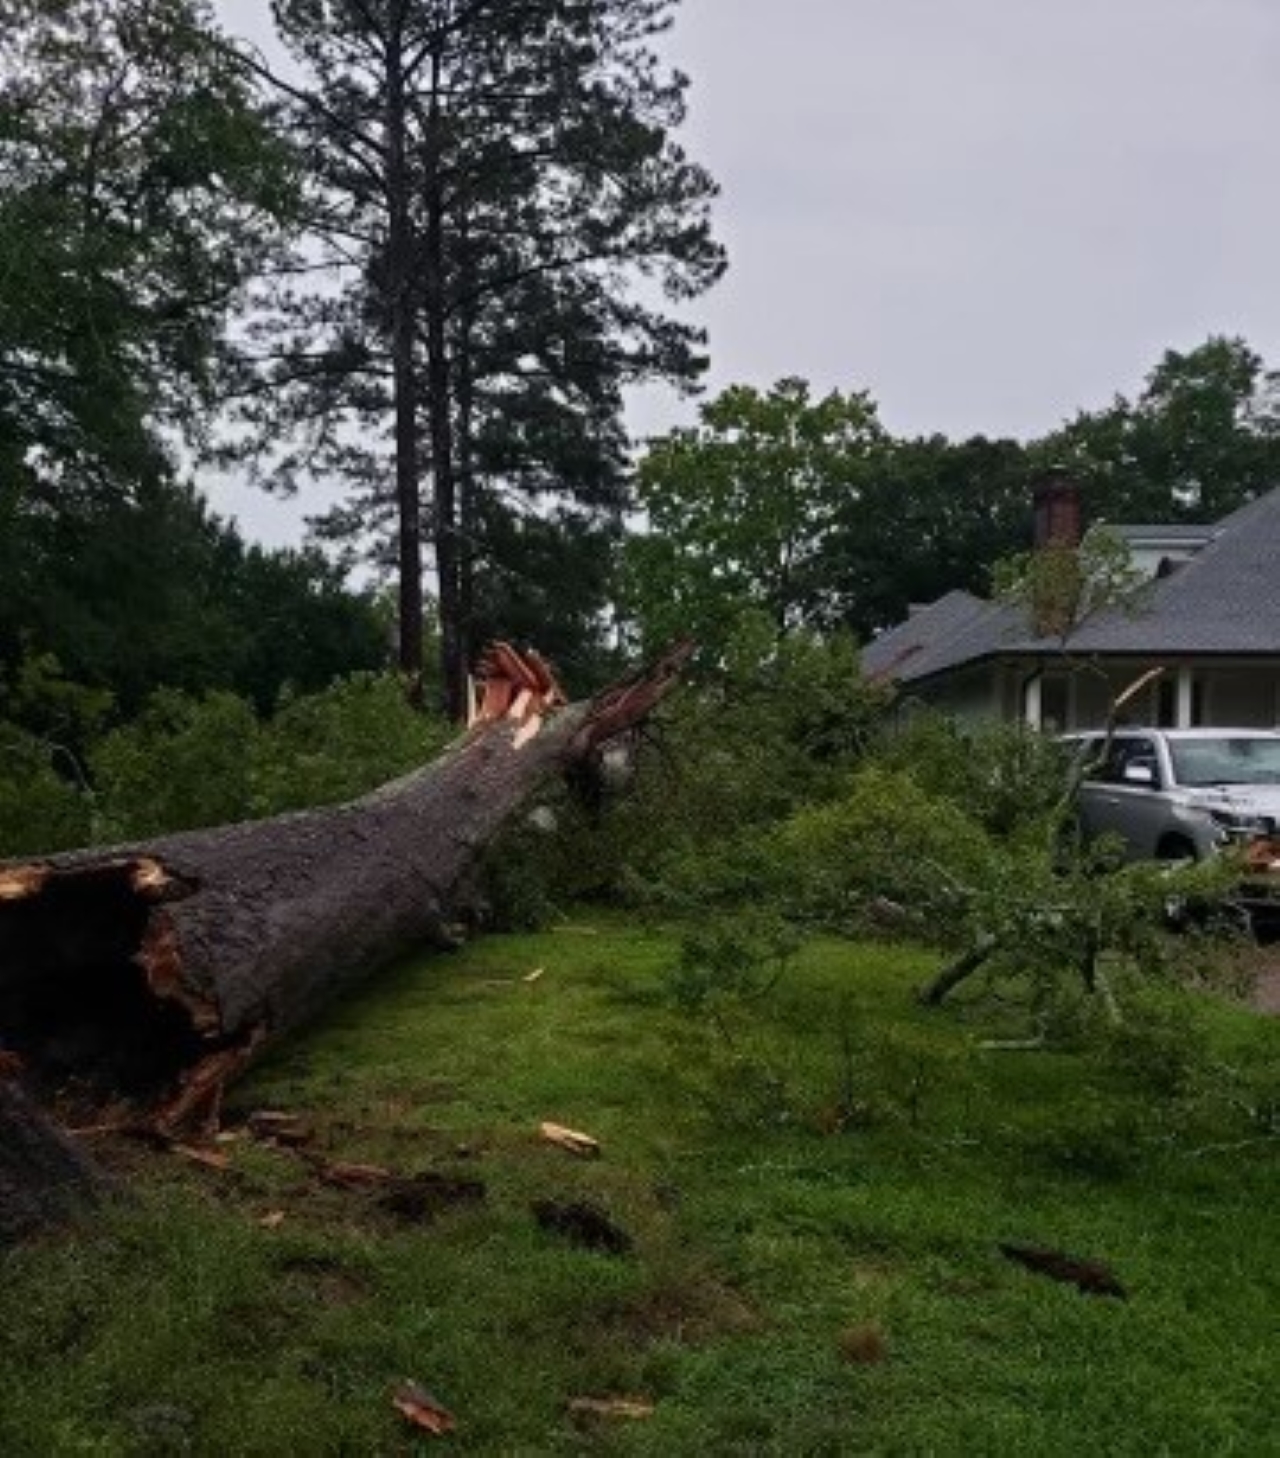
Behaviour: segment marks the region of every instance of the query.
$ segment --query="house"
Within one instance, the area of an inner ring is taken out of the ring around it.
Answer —
[[[907,621],[880,635],[862,653],[867,676],[899,686],[903,713],[924,705],[961,717],[987,717],[1061,731],[1100,727],[1115,697],[1151,668],[1164,670],[1124,705],[1124,722],[1165,727],[1215,726],[1280,727],[1280,488],[1252,501],[1214,526],[1139,525],[1111,528],[1128,546],[1133,563],[1149,578],[1128,610],[1110,609],[1087,618],[1065,637],[1036,632],[1026,605],[988,601],[959,590],[912,611]],[[1036,545],[1079,544],[1081,513],[1079,489],[1057,476],[1036,491]]]

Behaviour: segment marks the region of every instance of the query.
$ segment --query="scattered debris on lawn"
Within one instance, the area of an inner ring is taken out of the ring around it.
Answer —
[[[1077,1258],[1051,1249],[1001,1243],[998,1248],[1005,1258],[1059,1282],[1075,1285],[1082,1293],[1115,1297],[1122,1300],[1127,1300],[1127,1292],[1107,1265],[1098,1261]]]
[[[460,1205],[481,1203],[487,1198],[486,1184],[482,1180],[452,1177],[434,1172],[425,1172],[414,1176],[395,1180],[390,1189],[378,1198],[378,1206],[404,1223],[426,1223],[447,1210]]]
[[[597,1207],[585,1201],[563,1202],[551,1200],[534,1201],[531,1207],[539,1225],[544,1229],[562,1235],[575,1244],[594,1250],[620,1256],[628,1254],[633,1247],[632,1237]]]
[[[391,1171],[381,1166],[339,1161],[335,1162],[318,1162],[315,1167],[319,1177],[324,1183],[347,1189],[364,1189],[390,1184],[398,1178]]]
[[[583,1158],[598,1158],[601,1153],[599,1142],[588,1134],[568,1128],[552,1122],[542,1122],[539,1131],[543,1139]]]
[[[885,1335],[879,1323],[872,1321],[847,1329],[840,1334],[838,1345],[841,1358],[851,1365],[868,1366],[877,1365],[887,1360],[888,1350]]]
[[[567,1405],[570,1415],[577,1419],[642,1420],[652,1417],[657,1409],[653,1401],[645,1398],[615,1396],[602,1398],[581,1397],[570,1399]]]
[[[457,1425],[456,1417],[416,1381],[406,1380],[392,1395],[393,1406],[413,1425],[432,1435],[440,1436],[454,1431]]]
[[[268,1212],[259,1217],[257,1224],[264,1229],[273,1230],[283,1225],[287,1217],[285,1211],[277,1209]]]
[[[545,968],[539,967],[524,976],[523,981],[527,984],[531,984],[535,983],[542,978],[545,972]]]
[[[257,1110],[250,1114],[247,1120],[247,1127],[252,1137],[260,1141],[295,1147],[301,1146],[311,1142],[315,1136],[314,1128],[299,1115],[277,1110]]]
[[[231,1160],[229,1155],[220,1151],[205,1149],[181,1143],[174,1143],[170,1146],[171,1152],[190,1162],[222,1173],[230,1168]]]

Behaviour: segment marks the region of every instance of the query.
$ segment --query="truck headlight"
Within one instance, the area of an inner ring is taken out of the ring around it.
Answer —
[[[1220,840],[1239,839],[1246,839],[1270,834],[1270,822],[1264,817],[1249,813],[1212,809],[1209,813]]]

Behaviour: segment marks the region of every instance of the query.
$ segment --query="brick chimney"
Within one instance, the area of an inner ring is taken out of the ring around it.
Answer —
[[[1083,533],[1081,487],[1065,468],[1053,467],[1033,487],[1034,526],[1033,531],[1033,546],[1037,551],[1050,547],[1074,549],[1079,546]]]

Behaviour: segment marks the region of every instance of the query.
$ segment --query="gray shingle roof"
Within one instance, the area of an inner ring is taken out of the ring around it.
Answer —
[[[1251,502],[1219,523],[1214,538],[1174,572],[1146,586],[1133,612],[1109,611],[1085,622],[1066,643],[1071,652],[1128,655],[1280,655],[1280,487]],[[909,683],[1000,654],[1039,656],[1059,653],[1063,646],[1056,637],[1038,637],[1031,631],[1025,607],[981,601],[967,593],[953,592],[878,638],[863,653],[865,672]]]

